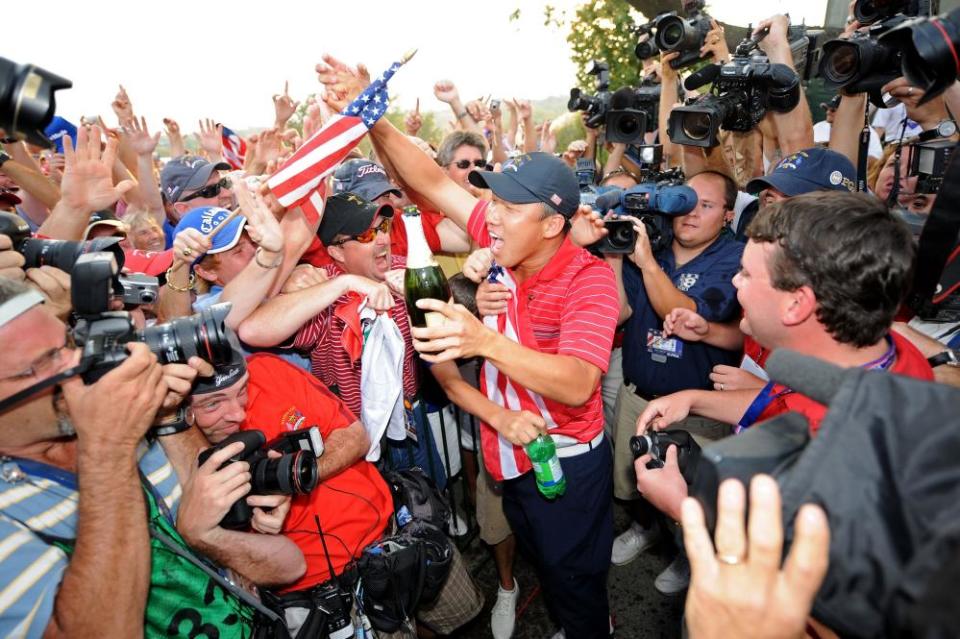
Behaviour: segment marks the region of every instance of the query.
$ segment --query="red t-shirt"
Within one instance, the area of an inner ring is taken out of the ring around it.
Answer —
[[[421,208],[421,220],[425,238],[431,250],[436,253],[441,251],[440,240],[436,227],[445,218],[441,213]],[[391,228],[391,255],[406,257],[407,251],[407,241],[405,227],[400,217],[400,212],[396,211]],[[321,242],[318,237],[314,237],[311,244],[301,257],[301,262],[310,264],[316,267],[324,267],[333,263],[325,247]]]
[[[312,373],[337,394],[355,415],[361,415],[361,358],[353,360],[343,346],[342,337],[347,324],[336,312],[341,306],[351,303],[353,299],[349,293],[341,297],[300,328],[289,346],[298,350],[309,352]],[[403,386],[405,399],[413,399],[419,389],[416,360],[404,298],[392,292],[395,304],[387,313],[396,323],[404,340],[405,348],[403,368]],[[329,264],[323,267],[332,278],[345,273],[336,264]],[[391,256],[391,269],[405,269],[405,257]]]
[[[310,494],[295,496],[282,533],[296,543],[305,556],[307,568],[303,578],[283,589],[287,591],[301,590],[327,581],[330,577],[328,564],[313,516],[319,516],[333,568],[339,574],[363,547],[379,538],[390,520],[393,510],[391,492],[373,465],[361,459],[337,474],[322,480]],[[318,426],[325,442],[333,431],[350,426],[358,419],[316,378],[276,356],[268,354],[253,354],[247,362],[249,376],[246,418],[240,430],[260,429],[269,441],[286,432]]]
[[[527,299],[527,317],[540,351],[544,353],[573,356],[596,366],[606,374],[619,311],[619,301],[614,274],[609,265],[572,243],[568,236],[551,259],[538,273],[518,285],[518,293]],[[577,407],[570,407],[544,397],[545,404],[559,426],[552,433],[568,435],[585,442],[596,436],[603,427],[602,399],[599,384],[587,402]],[[475,207],[468,224],[468,232],[481,247],[487,247],[491,243],[484,216],[490,202],[480,201]]]
[[[761,413],[755,423],[760,423],[778,415],[791,411],[803,414],[809,422],[811,434],[816,434],[827,411],[825,406],[799,393],[791,391],[785,386],[776,383],[771,390],[775,398]],[[889,372],[927,381],[933,381],[933,371],[926,359],[919,350],[905,338],[895,332],[889,332],[895,348],[895,358]],[[770,354],[769,350],[761,346],[750,336],[744,336],[744,355],[752,357],[762,368]]]

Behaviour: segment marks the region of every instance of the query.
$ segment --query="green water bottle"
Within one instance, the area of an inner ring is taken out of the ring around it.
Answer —
[[[564,494],[566,486],[566,482],[553,439],[548,435],[541,434],[537,438],[526,445],[525,450],[532,463],[538,489],[545,498],[553,499]]]

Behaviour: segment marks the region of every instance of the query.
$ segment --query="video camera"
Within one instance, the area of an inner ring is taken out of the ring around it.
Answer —
[[[695,191],[682,183],[682,175],[672,171],[666,174],[659,174],[664,180],[645,182],[625,190],[611,190],[598,195],[594,208],[599,211],[613,210],[619,217],[605,221],[607,236],[590,246],[591,251],[602,254],[628,254],[633,252],[637,237],[631,217],[644,223],[653,253],[668,247],[673,237],[672,218],[689,213],[697,204],[698,199]]]
[[[216,304],[198,314],[137,330],[128,311],[108,311],[111,298],[124,292],[117,277],[119,268],[114,255],[108,251],[82,254],[74,265],[71,277],[71,294],[74,311],[78,317],[73,333],[75,341],[82,350],[80,366],[84,382],[90,385],[127,358],[126,342],[144,342],[158,358],[161,364],[186,362],[193,356],[198,356],[215,366],[229,363],[239,344],[235,335],[224,323],[230,309],[230,303]]]
[[[652,458],[645,466],[649,469],[663,468],[666,460],[667,449],[672,445],[676,446],[678,450],[678,464],[681,474],[689,485],[694,480],[701,455],[701,448],[687,430],[654,431],[652,430],[643,435],[630,437],[630,446],[634,459],[649,453]]]
[[[314,426],[309,429],[287,433],[267,442],[263,431],[249,430],[235,433],[216,445],[201,452],[197,461],[201,466],[213,453],[237,442],[242,442],[244,449],[224,463],[221,468],[235,462],[245,461],[250,465],[251,487],[250,495],[297,495],[308,494],[317,486],[319,478],[316,460],[323,451],[321,442],[318,451],[319,428]],[[219,524],[224,528],[237,530],[247,528],[253,515],[252,509],[242,497],[233,504]],[[272,458],[267,453],[272,450],[282,453],[280,457]]]
[[[653,20],[641,25],[634,25],[633,32],[639,37],[646,35],[647,39],[639,42],[635,47],[634,53],[639,60],[645,60],[658,55],[660,50],[656,43],[655,32],[657,23],[663,16],[672,15],[669,11],[657,15]]]
[[[595,97],[584,93],[577,87],[570,89],[570,98],[567,105],[569,111],[585,111],[588,115],[586,126],[596,128],[603,124],[610,104],[611,94],[609,90],[609,66],[605,61],[594,60],[588,70],[588,74],[597,76],[597,85]]]
[[[700,51],[705,43],[706,36],[711,28],[711,17],[703,11],[705,3],[701,0],[695,0],[691,2],[684,3],[688,18],[682,18],[674,12],[662,14],[656,18],[654,44],[660,51],[669,52],[680,52],[679,56],[669,62],[672,69],[680,69],[691,65],[701,60]]]
[[[916,32],[918,42],[912,44],[914,29],[924,22],[910,19],[937,12],[938,0],[896,0],[881,3],[874,0],[858,0],[854,7],[854,14],[862,23],[871,25],[864,31],[858,30],[847,39],[833,39],[824,44],[819,68],[820,74],[828,85],[844,89],[849,93],[867,93],[872,103],[879,108],[888,107],[880,91],[884,85],[906,73],[905,66],[910,66],[912,74],[928,80],[932,75],[922,66],[936,61],[940,63],[934,69],[942,68],[944,63],[943,54],[949,51],[950,40],[955,40],[956,28],[949,38],[944,38],[934,25]],[[951,84],[956,74],[955,61],[952,75],[940,90]],[[928,86],[927,81],[920,81],[920,86]],[[904,56],[911,61],[905,65]]]
[[[920,102],[922,104],[939,95],[956,80],[958,73],[956,53],[960,46],[960,9],[955,9],[947,14],[927,19],[919,18],[905,22],[883,34],[880,39],[883,44],[893,47],[901,52],[901,67],[903,74],[912,84],[924,90],[924,95]],[[936,13],[937,8],[933,7],[930,12]]]
[[[945,171],[956,144],[953,140],[933,140],[924,142],[918,142],[910,145],[910,165],[909,176],[917,176],[917,182],[913,193],[920,194],[935,194],[939,192],[942,184]]]
[[[606,141],[612,143],[643,144],[645,133],[657,130],[660,93],[661,89],[660,84],[645,78],[637,88],[623,87],[613,93],[604,123]]]
[[[762,120],[767,110],[784,113],[796,108],[800,97],[800,82],[797,73],[787,65],[770,62],[756,45],[767,33],[743,40],[738,46],[731,61],[723,65],[710,65],[690,75],[684,83],[686,90],[694,90],[713,82],[711,92],[696,99],[688,105],[676,108],[671,112],[668,125],[668,137],[673,143],[703,147],[713,147],[719,143],[719,130],[748,132]]]
[[[0,56],[0,129],[4,130],[7,136],[49,149],[54,144],[43,132],[55,115],[55,91],[72,87],[72,83],[68,80],[36,66],[19,64]]]

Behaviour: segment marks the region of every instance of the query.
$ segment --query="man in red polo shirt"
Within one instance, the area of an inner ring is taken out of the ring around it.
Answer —
[[[734,279],[743,313],[740,328],[746,336],[745,352],[762,367],[769,351],[783,347],[842,366],[880,369],[932,381],[933,372],[923,355],[907,340],[889,329],[909,281],[914,252],[910,231],[877,200],[867,195],[836,192],[815,192],[780,201],[761,210],[748,229],[749,240],[742,259],[742,268]],[[762,388],[681,391],[652,401],[637,421],[638,435],[651,427],[659,430],[686,417],[691,412],[746,428],[787,411],[798,411],[806,416],[815,435],[827,408],[782,385],[764,380]],[[680,519],[679,505],[687,490],[676,463],[676,449],[670,448],[664,468],[647,470],[647,455],[636,460],[638,488],[646,498],[675,519]]]
[[[262,431],[268,441],[287,432],[319,427],[325,449],[317,461],[319,482],[311,494],[295,496],[281,532],[299,546],[306,560],[306,572],[299,580],[282,588],[281,593],[304,591],[329,581],[331,564],[338,577],[365,547],[389,533],[394,510],[391,493],[375,466],[363,459],[370,445],[365,428],[344,404],[319,379],[273,355],[256,353],[245,362],[239,356],[228,366],[219,367],[213,381],[192,394],[190,406],[196,423],[211,443],[218,443],[237,431],[254,429]],[[459,553],[455,549],[450,574],[436,601],[418,611],[418,619],[436,632],[448,634],[477,614],[482,606],[482,598],[467,573]],[[321,541],[315,517],[319,518],[326,541],[326,548]]]

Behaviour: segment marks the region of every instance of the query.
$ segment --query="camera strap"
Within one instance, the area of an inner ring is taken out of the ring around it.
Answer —
[[[868,110],[865,106],[864,113],[864,126],[860,133],[857,160],[857,177],[856,188],[857,192],[867,192],[867,172],[868,156],[870,136],[870,129],[868,115]]]
[[[956,248],[960,230],[960,162],[956,158],[957,143],[947,165],[940,190],[920,235],[912,289],[907,299],[907,305],[917,313],[931,304],[946,264],[952,251]]]
[[[0,413],[28,398],[63,381],[82,374],[90,368],[92,361],[82,362],[77,366],[52,377],[42,381],[18,392],[0,402]]]

